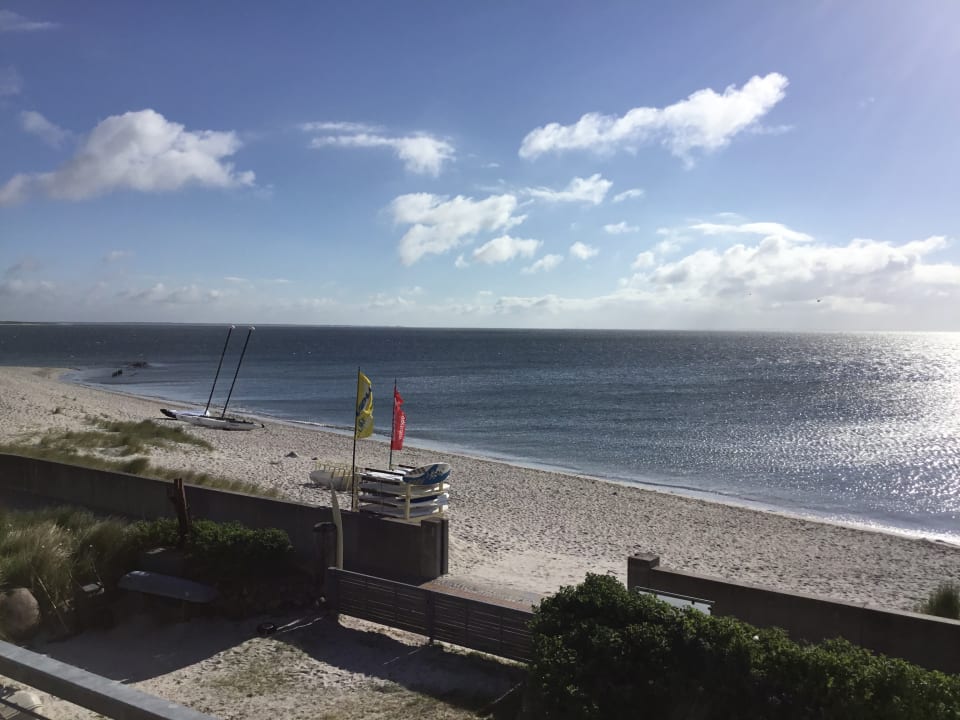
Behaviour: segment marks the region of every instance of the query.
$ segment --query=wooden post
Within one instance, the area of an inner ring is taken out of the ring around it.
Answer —
[[[314,525],[314,531],[317,535],[318,553],[318,566],[317,571],[322,592],[326,595],[329,584],[329,576],[328,569],[336,566],[338,550],[337,535],[337,529],[334,523],[322,522]]]
[[[186,501],[184,483],[182,478],[178,478],[173,481],[173,487],[168,491],[168,496],[175,508],[177,514],[179,527],[178,540],[178,547],[182,549],[191,530],[191,522],[189,514],[189,508]]]

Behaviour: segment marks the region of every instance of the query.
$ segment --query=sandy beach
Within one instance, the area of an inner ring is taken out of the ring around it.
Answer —
[[[582,580],[586,572],[612,573],[625,580],[627,556],[638,551],[658,553],[664,566],[894,609],[911,610],[942,581],[960,578],[960,548],[936,541],[848,527],[609,483],[596,479],[540,471],[481,459],[408,447],[394,459],[414,465],[440,460],[453,466],[450,497],[450,573],[445,582],[467,588],[495,588],[499,595],[513,599],[530,598]],[[152,452],[151,463],[171,468],[203,471],[276,489],[284,498],[327,505],[328,494],[309,485],[308,474],[318,462],[350,464],[351,438],[305,426],[267,421],[264,429],[240,434],[190,427],[215,447],[212,451],[191,447]],[[60,370],[0,367],[0,442],[11,442],[38,436],[48,429],[80,429],[89,415],[123,420],[162,419],[159,408],[170,404],[60,382]],[[157,686],[157,675],[136,684],[163,696],[199,672],[207,673],[211,662],[226,663],[239,651],[237,645],[161,675],[173,684]],[[384,443],[366,440],[359,443],[358,464],[385,468],[389,451]],[[246,717],[242,704],[204,700],[193,706],[226,717]],[[418,640],[366,626],[361,631],[415,648]],[[260,654],[272,639],[246,640]]]

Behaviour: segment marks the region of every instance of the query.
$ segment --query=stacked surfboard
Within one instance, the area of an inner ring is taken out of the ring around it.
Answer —
[[[359,491],[360,511],[391,517],[411,522],[418,522],[424,518],[442,514],[448,506],[450,465],[442,462],[415,468],[401,468],[389,471],[367,469],[361,474]]]

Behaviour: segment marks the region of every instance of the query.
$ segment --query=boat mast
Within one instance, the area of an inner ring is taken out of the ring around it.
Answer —
[[[250,326],[248,333],[243,346],[232,383],[220,417],[222,419],[224,418],[239,372],[250,338],[256,327]]]
[[[208,415],[209,408],[211,403],[215,388],[222,365],[225,354],[228,346],[232,331],[235,329],[235,325],[231,325],[228,330],[227,336],[219,361],[215,376],[204,412],[204,416]]]

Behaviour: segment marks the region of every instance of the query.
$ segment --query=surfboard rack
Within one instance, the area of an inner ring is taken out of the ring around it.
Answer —
[[[386,471],[367,468],[360,474],[359,481],[359,511],[393,518],[409,522],[420,522],[423,518],[435,516],[445,512],[449,502],[449,484],[445,481],[449,475],[449,466],[446,466],[446,472],[435,474],[439,482],[424,484],[409,481],[407,472],[403,470]]]

